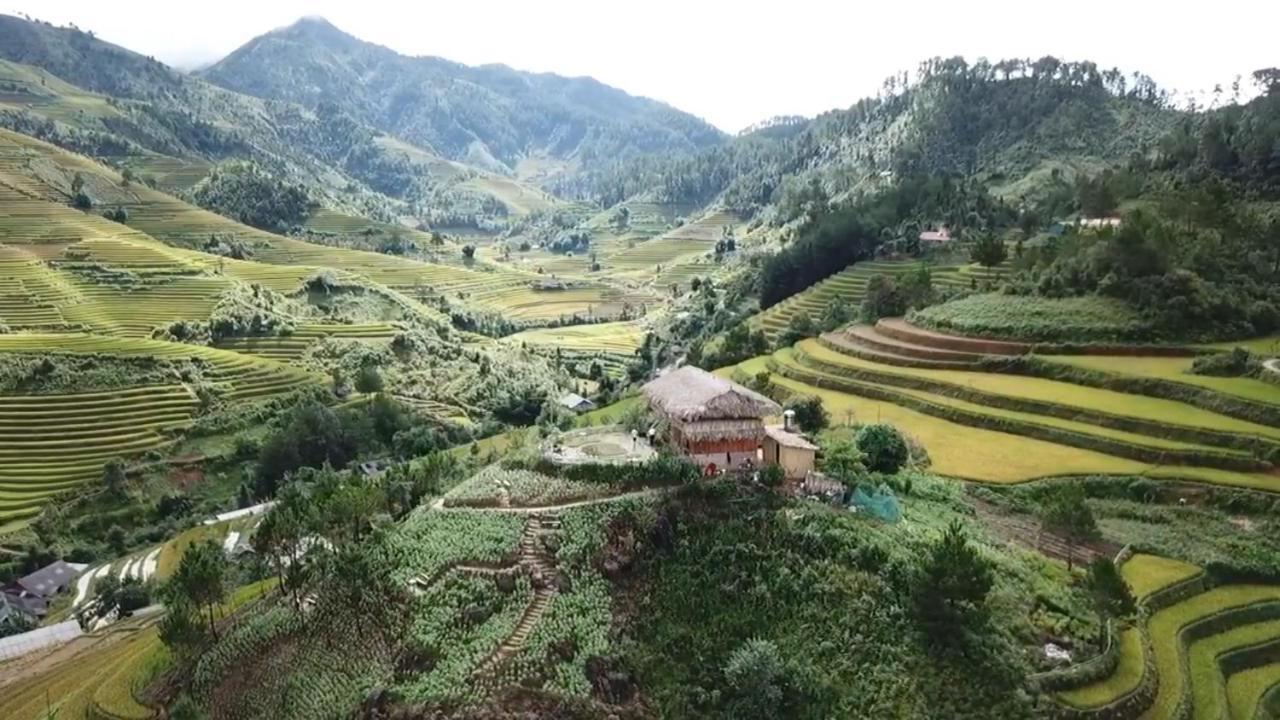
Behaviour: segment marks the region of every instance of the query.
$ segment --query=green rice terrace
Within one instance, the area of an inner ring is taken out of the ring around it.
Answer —
[[[917,435],[929,447],[936,471],[958,477],[999,482],[1016,482],[1054,475],[1114,474],[1186,479],[1273,491],[1280,490],[1280,476],[1274,464],[1280,444],[1280,404],[1270,403],[1271,394],[1254,392],[1262,380],[1219,378],[1212,389],[1197,382],[1206,377],[1187,374],[1129,375],[1145,358],[1138,357],[1144,352],[1182,353],[1173,359],[1189,367],[1195,351],[1102,345],[1069,347],[981,339],[932,331],[897,318],[829,333],[741,365],[737,374],[748,379],[764,371],[778,393],[820,396],[833,416],[853,420],[886,419]],[[1075,371],[1089,362],[1097,367],[1087,372]]]
[[[1135,626],[1122,629],[1106,654],[1092,661],[1096,670],[1058,692],[1057,699],[1075,712],[1074,717],[1209,718],[1253,718],[1270,716],[1263,699],[1265,678],[1274,678],[1280,667],[1280,586],[1249,584],[1212,584],[1200,568],[1155,556],[1135,554],[1121,565],[1121,573],[1144,609]]]
[[[47,500],[98,479],[107,460],[118,457],[136,457],[168,447],[194,421],[204,403],[196,388],[223,403],[250,404],[286,398],[304,389],[320,385],[322,377],[291,365],[212,348],[150,340],[82,334],[0,334],[0,356],[46,358],[56,362],[110,358],[137,359],[174,363],[172,374],[160,373],[153,384],[120,387],[107,390],[31,395],[6,392],[0,398],[0,523],[7,524],[36,515]],[[175,367],[190,364],[199,373],[181,377]]]

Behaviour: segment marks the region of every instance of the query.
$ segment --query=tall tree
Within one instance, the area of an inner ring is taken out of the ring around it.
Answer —
[[[1008,255],[1007,250],[1002,240],[990,232],[979,232],[973,241],[970,251],[970,257],[971,261],[989,268],[997,266],[1004,262]]]
[[[1068,553],[1068,570],[1073,569],[1076,548],[1080,544],[1098,539],[1100,535],[1095,518],[1087,503],[1083,489],[1077,485],[1071,484],[1061,488],[1043,504],[1041,514],[1041,524],[1044,531],[1060,536],[1067,545]]]
[[[213,540],[191,546],[183,556],[171,581],[179,593],[195,606],[206,610],[209,631],[214,639],[218,638],[214,612],[216,605],[224,599],[227,562],[221,546]]]
[[[955,520],[947,529],[942,536],[929,550],[916,586],[915,596],[917,610],[923,622],[943,641],[953,639],[966,624],[982,615],[986,598],[995,582],[990,564],[969,541],[960,522]]]

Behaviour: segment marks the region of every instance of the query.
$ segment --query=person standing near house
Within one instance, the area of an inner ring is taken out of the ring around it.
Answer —
[[[647,438],[649,446],[653,447],[655,442],[656,436],[656,428],[652,426],[647,430]]]

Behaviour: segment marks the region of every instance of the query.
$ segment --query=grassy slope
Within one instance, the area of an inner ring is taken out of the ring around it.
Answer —
[[[1182,691],[1190,679],[1183,675],[1181,664],[1182,648],[1178,638],[1179,631],[1189,623],[1221,611],[1263,601],[1280,601],[1280,587],[1257,585],[1230,585],[1212,589],[1161,611],[1152,616],[1148,624],[1156,665],[1160,680],[1154,705],[1140,717],[1144,720],[1164,720],[1172,717]]]
[[[1057,694],[1058,699],[1075,708],[1086,709],[1102,707],[1131,692],[1141,684],[1144,668],[1141,632],[1136,628],[1127,628],[1120,635],[1120,659],[1114,673],[1103,680]]]
[[[1125,562],[1121,568],[1122,576],[1131,589],[1136,599],[1143,600],[1155,592],[1200,574],[1202,570],[1194,565],[1177,560],[1149,554],[1138,553]]]
[[[1076,385],[1033,377],[969,371],[920,369],[890,366],[861,359],[833,351],[814,340],[805,340],[796,346],[805,353],[824,361],[856,368],[940,381],[1000,395],[1025,398],[1155,421],[1280,439],[1280,429],[1240,420],[1173,401]],[[1077,356],[1081,360],[1096,363],[1100,369],[1124,358]],[[1188,359],[1173,358],[1178,362],[1189,363]]]
[[[1280,686],[1280,663],[1273,663],[1232,675],[1227,682],[1227,694],[1231,720],[1255,720],[1255,710],[1264,695],[1271,689]]]
[[[1155,478],[1186,479],[1227,485],[1270,488],[1277,484],[1276,477],[1266,474],[1247,474],[1209,468],[1153,465],[1016,435],[968,427],[888,403],[815,387],[775,375],[770,380],[790,392],[821,397],[835,423],[850,420],[857,422],[885,421],[897,425],[923,443],[930,453],[934,470],[941,474],[983,482],[1012,483],[1050,476],[1099,474],[1142,475]],[[737,366],[749,377],[767,369],[767,358],[757,358]]]
[[[1076,356],[1049,356],[1044,359],[1065,364],[1106,372],[1168,380],[1204,387],[1222,393],[1274,404],[1280,404],[1280,385],[1249,378],[1230,378],[1195,375],[1188,372],[1192,362],[1190,358],[1120,357]]]

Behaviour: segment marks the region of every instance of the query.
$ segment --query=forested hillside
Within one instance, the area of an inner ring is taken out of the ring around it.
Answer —
[[[344,114],[429,150],[491,170],[512,174],[523,159],[545,157],[587,168],[618,158],[667,151],[685,152],[719,144],[722,134],[706,123],[662,103],[629,95],[590,78],[567,78],[551,74],[522,73],[503,66],[470,67],[438,58],[402,56],[391,50],[352,37],[323,20],[309,18],[254,39],[200,75],[224,87],[258,97],[297,103],[326,116]]]
[[[640,192],[669,202],[704,201],[722,194],[725,204],[746,210],[781,204],[783,220],[792,218],[817,186],[825,198],[838,200],[858,191],[875,188],[891,175],[927,172],[961,176],[980,174],[994,182],[1019,180],[1046,161],[1094,166],[1127,160],[1132,153],[1142,151],[1170,128],[1178,115],[1149,77],[1101,69],[1091,62],[1070,63],[1047,57],[1037,61],[1010,60],[993,64],[983,61],[970,65],[960,58],[925,60],[916,72],[888,78],[881,93],[845,109],[831,111],[805,123],[789,122],[742,135],[725,145],[691,155],[647,157],[617,162],[609,169],[561,186],[563,192],[596,198],[608,204]]]
[[[313,200],[333,209],[384,221],[405,217],[432,226],[490,227],[506,217],[548,207],[553,201],[541,192],[476,168],[447,160],[375,128],[348,113],[351,107],[326,106],[308,109],[294,103],[269,101],[230,91],[79,31],[0,15],[0,75],[0,124],[115,164],[172,191],[186,192],[218,163],[249,160],[275,179],[304,186]]]

